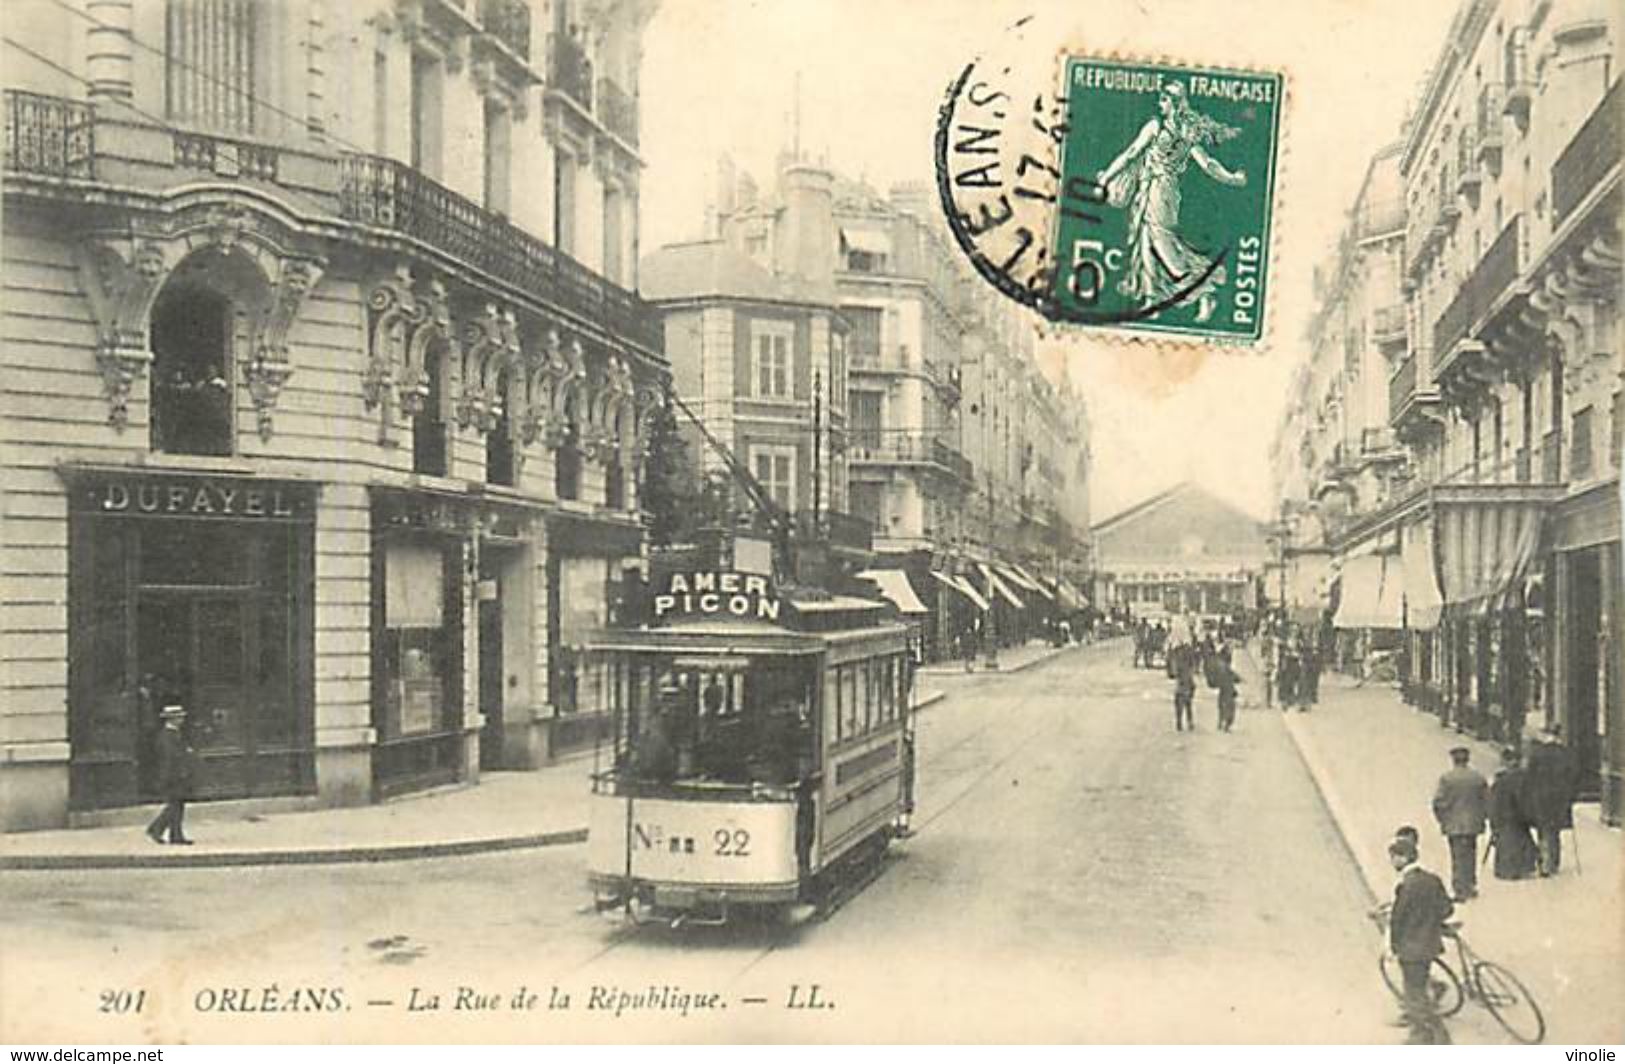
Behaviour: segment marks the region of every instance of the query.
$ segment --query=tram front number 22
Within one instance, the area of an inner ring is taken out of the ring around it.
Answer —
[[[668,836],[659,825],[634,824],[634,833],[640,845],[647,850],[665,850],[671,853],[694,854],[697,850],[696,840],[693,836],[673,835]],[[742,828],[731,829],[719,828],[713,832],[711,841],[713,854],[721,857],[750,857],[750,832]]]

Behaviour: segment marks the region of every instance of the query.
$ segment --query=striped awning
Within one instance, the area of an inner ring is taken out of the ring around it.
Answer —
[[[1009,586],[1003,578],[985,563],[977,563],[977,567],[982,574],[990,589],[990,598],[996,596],[1005,600],[1007,604],[1016,609],[1026,609],[1026,604]]]
[[[889,601],[903,614],[912,616],[927,615],[930,611],[917,596],[904,571],[896,569],[870,569],[856,574],[861,578],[869,581],[877,587],[883,597]]]
[[[1399,556],[1388,554],[1363,554],[1349,559],[1342,568],[1340,601],[1333,623],[1338,629],[1397,629],[1403,626],[1402,568]]]
[[[931,575],[944,585],[951,588],[968,599],[978,610],[987,611],[990,607],[990,603],[970,582],[963,577],[932,570]]]

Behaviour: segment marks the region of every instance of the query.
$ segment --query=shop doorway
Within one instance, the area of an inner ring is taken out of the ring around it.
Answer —
[[[481,554],[478,590],[478,677],[480,710],[484,718],[480,744],[480,766],[483,771],[498,769],[503,765],[505,714],[505,684],[502,583],[500,579],[500,553],[488,550]]]
[[[1602,631],[1602,565],[1601,548],[1590,548],[1569,553],[1567,586],[1570,600],[1567,616],[1567,680],[1564,701],[1566,705],[1565,738],[1575,757],[1580,776],[1579,789],[1583,798],[1596,799],[1600,788],[1601,747],[1598,726],[1603,679],[1602,662],[1599,652],[1599,635]]]
[[[258,632],[248,595],[236,590],[142,590],[137,607],[137,652],[153,712],[145,718],[138,773],[145,794],[156,795],[156,710],[175,703],[187,708],[186,732],[197,753],[194,787],[197,798],[256,792],[254,747],[252,677],[247,664],[258,656]]]

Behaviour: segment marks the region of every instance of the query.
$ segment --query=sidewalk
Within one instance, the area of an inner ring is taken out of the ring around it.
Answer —
[[[1032,641],[1017,647],[999,649],[997,656],[998,669],[983,669],[984,659],[979,655],[974,662],[974,669],[968,671],[963,660],[945,661],[922,666],[917,671],[917,675],[924,677],[942,677],[987,672],[1014,673],[1033,667],[1069,650],[1096,644],[1073,644],[1057,647],[1045,642]]]
[[[368,806],[255,815],[229,813],[230,805],[191,804],[187,814],[188,835],[197,842],[190,847],[153,844],[143,833],[144,821],[118,826],[15,833],[0,836],[0,870],[131,868],[186,868],[286,864],[330,864],[446,857],[585,842],[592,755],[587,753],[535,771],[485,772],[477,785],[444,788]],[[941,701],[945,692],[921,684],[915,703],[917,709]]]
[[[1548,1016],[1551,1042],[1625,1042],[1625,1012],[1618,1008],[1618,989],[1625,974],[1625,930],[1621,920],[1625,895],[1625,836],[1600,822],[1596,803],[1577,805],[1575,834],[1566,835],[1563,872],[1552,879],[1495,880],[1487,863],[1480,868],[1480,897],[1456,909],[1474,948],[1488,958],[1504,963],[1524,979]],[[1373,898],[1386,901],[1392,896],[1393,875],[1385,853],[1395,827],[1409,823],[1421,830],[1423,863],[1449,881],[1449,854],[1432,817],[1431,800],[1437,778],[1449,765],[1448,749],[1461,744],[1472,749],[1472,764],[1491,778],[1499,760],[1497,748],[1441,727],[1436,718],[1403,704],[1393,687],[1357,687],[1351,679],[1328,673],[1322,680],[1320,704],[1309,712],[1282,715]]]

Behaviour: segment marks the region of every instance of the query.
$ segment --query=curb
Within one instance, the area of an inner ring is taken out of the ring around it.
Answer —
[[[588,835],[586,827],[535,834],[448,842],[410,843],[391,846],[264,851],[187,852],[173,856],[126,854],[11,854],[0,856],[0,871],[91,869],[127,869],[204,868],[255,866],[371,863],[460,856],[584,843]]]
[[[1283,713],[1283,724],[1315,786],[1318,795],[1336,829],[1346,855],[1359,873],[1361,882],[1374,905],[1385,899],[1386,893],[1385,881],[1361,859],[1355,843],[1354,822],[1311,740],[1305,735],[1291,714]]]
[[[455,857],[585,843],[589,833],[586,826],[549,832],[469,840],[339,848],[251,851],[239,850],[141,854],[42,854],[12,853],[0,855],[0,871],[13,871],[204,868],[294,865],[327,865],[386,862]],[[914,706],[915,712],[946,700],[947,692],[936,689],[923,696]]]

